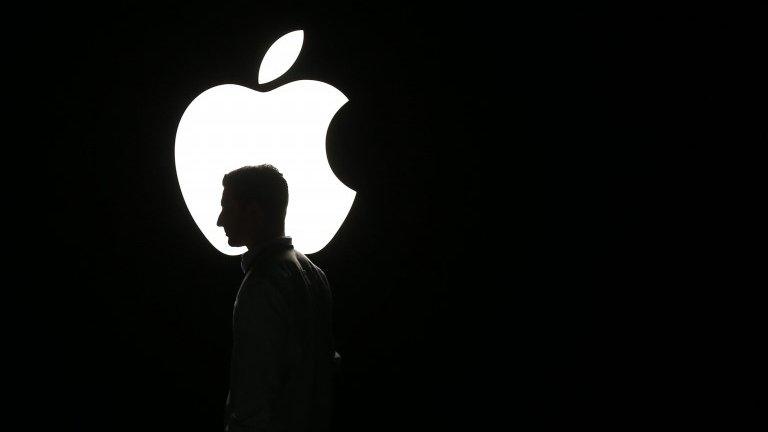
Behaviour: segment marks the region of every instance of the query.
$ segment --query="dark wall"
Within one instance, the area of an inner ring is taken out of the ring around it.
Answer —
[[[686,166],[686,142],[705,153],[718,144],[705,124],[722,114],[720,92],[710,101],[702,90],[715,75],[709,60],[726,52],[706,19],[685,15],[664,19],[650,13],[545,7],[496,9],[479,4],[440,8],[387,4],[363,7],[242,2],[206,4],[113,2],[106,6],[55,6],[37,11],[28,64],[45,95],[54,125],[36,131],[45,148],[47,172],[52,174],[44,214],[54,233],[44,243],[54,250],[41,279],[55,325],[43,325],[45,348],[35,362],[59,424],[73,430],[221,430],[228,384],[232,301],[242,277],[238,257],[222,256],[200,235],[183,202],[175,175],[173,148],[178,121],[193,97],[216,84],[233,83],[259,89],[256,68],[271,42],[291,30],[304,29],[306,38],[298,61],[276,84],[314,78],[334,85],[350,98],[328,130],[327,147],[333,171],[358,193],[350,214],[331,244],[310,258],[326,271],[335,294],[335,333],[344,360],[335,423],[337,431],[483,429],[500,421],[521,427],[572,424],[595,415],[595,391],[609,400],[625,384],[643,394],[657,375],[628,373],[621,365],[636,362],[627,340],[649,343],[638,336],[641,305],[654,303],[664,289],[653,283],[675,257],[658,243],[670,229],[655,205],[660,197],[683,209],[664,186],[671,170]],[[694,135],[669,135],[681,130],[679,122],[690,124]]]

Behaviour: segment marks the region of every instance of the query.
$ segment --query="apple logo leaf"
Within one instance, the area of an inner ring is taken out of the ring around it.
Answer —
[[[258,84],[265,84],[279,77],[283,74],[294,64],[300,53],[303,43],[303,30],[297,30],[286,34],[272,44],[263,58],[259,68],[258,79]]]

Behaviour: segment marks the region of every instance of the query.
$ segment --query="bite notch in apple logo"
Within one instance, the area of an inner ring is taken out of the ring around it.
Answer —
[[[175,161],[180,190],[190,213],[200,230],[213,247],[226,255],[238,255],[245,252],[245,247],[230,247],[224,233],[216,224],[219,212],[223,175],[244,165],[272,164],[282,172],[289,185],[289,202],[286,217],[286,235],[291,236],[297,249],[305,253],[317,252],[327,245],[342,225],[353,203],[356,193],[340,181],[331,170],[326,153],[326,136],[331,120],[348,99],[335,87],[316,80],[300,80],[285,84],[265,93],[235,84],[218,85],[203,92],[192,101],[181,117],[175,138]],[[303,30],[298,30],[286,34],[273,43],[263,58],[259,68],[258,84],[265,84],[279,77],[289,69],[298,57],[303,44]]]

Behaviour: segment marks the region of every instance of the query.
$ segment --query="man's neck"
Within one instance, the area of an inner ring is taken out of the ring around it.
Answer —
[[[252,240],[245,245],[249,251],[254,250],[258,248],[262,245],[269,242],[285,236],[284,231],[274,234],[266,236],[262,236],[258,238]]]

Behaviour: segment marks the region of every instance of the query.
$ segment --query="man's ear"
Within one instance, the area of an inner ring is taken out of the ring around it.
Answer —
[[[246,212],[249,217],[255,217],[260,218],[263,216],[261,207],[256,203],[255,202],[251,202],[246,204],[245,209]]]

